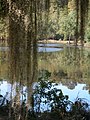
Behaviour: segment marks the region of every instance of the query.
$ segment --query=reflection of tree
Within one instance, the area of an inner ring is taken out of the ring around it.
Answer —
[[[8,52],[6,51],[0,51],[0,77],[2,78],[3,77],[5,79],[9,78],[8,77]]]
[[[40,68],[38,69],[44,69],[44,67],[43,63],[47,65],[45,68],[45,69],[49,70],[52,74],[52,76],[55,80],[60,81],[64,81],[61,79],[67,79],[67,77],[70,82],[72,79],[72,83],[74,81],[80,82],[78,83],[84,82],[84,83],[89,81],[90,77],[88,76],[90,76],[89,71],[90,65],[90,61],[88,55],[89,57],[89,52],[83,51],[85,50],[78,48],[71,47],[67,48],[64,48],[64,50],[59,52],[51,53],[46,53],[46,56],[45,53],[44,54],[43,56],[43,54],[38,58],[40,58],[39,65]],[[45,55],[45,59],[44,61],[44,56]]]
[[[83,87],[83,90],[88,90],[89,95],[90,93],[90,82],[89,84],[85,84],[87,85]]]
[[[77,82],[75,81],[70,81],[69,79],[69,82],[67,78],[65,82],[65,84],[62,80],[62,84],[68,87],[68,89],[74,89],[75,87],[76,85],[77,87]]]

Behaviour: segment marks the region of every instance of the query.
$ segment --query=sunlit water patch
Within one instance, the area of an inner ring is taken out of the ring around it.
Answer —
[[[56,47],[56,46],[59,47],[63,46],[63,44],[51,43],[42,43],[44,44],[39,43],[38,46],[49,46],[53,47],[51,46]]]
[[[83,84],[77,83],[77,87],[76,85],[74,89],[68,89],[68,87],[61,84],[61,83],[59,84],[58,84],[57,88],[61,89],[64,94],[65,95],[69,95],[69,100],[75,102],[77,98],[80,98],[86,100],[89,104],[90,102],[90,97],[89,90],[85,90],[84,87],[86,87],[86,84]]]
[[[63,47],[58,46],[60,45],[54,44],[49,44],[43,45],[45,44],[39,44],[38,47],[38,52],[51,52],[63,50]],[[0,47],[0,51],[9,51],[9,47]],[[43,47],[40,47],[41,46]]]
[[[63,50],[63,48],[50,48],[42,47],[38,47],[38,51],[41,52],[53,52]]]
[[[5,80],[4,81],[0,81],[0,91],[1,99],[3,100],[5,97],[4,105],[6,102],[6,100],[10,101],[14,99],[18,92],[19,92],[20,96],[20,100],[21,102],[25,100],[27,96],[26,90],[26,86],[21,86],[21,88],[17,82],[12,83],[14,84],[13,85]],[[2,102],[3,101],[0,101],[0,105]],[[18,86],[18,87],[17,88],[17,86]],[[23,89],[22,90],[22,88],[23,88]],[[22,98],[23,98],[23,99],[22,100]]]
[[[57,44],[53,43],[55,44],[51,43],[53,44],[38,44],[38,51],[41,52],[53,52],[63,50],[63,45],[61,44]]]
[[[69,100],[73,102],[75,102],[77,98],[79,98],[86,101],[89,105],[90,102],[90,96],[89,91],[84,89],[84,88],[86,85],[87,84],[83,84],[77,83],[77,86],[73,89],[72,90],[67,87],[68,86],[63,85],[60,83],[55,86],[54,87],[54,88],[61,89],[64,95],[68,95],[69,96]],[[6,81],[1,81],[0,84],[0,95],[3,95],[1,96],[6,97],[6,99],[10,100],[10,98],[11,94],[13,99],[15,98],[13,97],[15,97],[17,93],[16,92],[16,88],[15,87],[17,83],[14,83],[13,85],[9,83]],[[20,98],[22,102],[22,96],[23,96],[23,100],[27,99],[24,97],[27,96],[27,88],[26,86],[23,86],[23,90],[21,86],[20,91]],[[49,109],[47,105],[48,104],[45,104],[41,103],[41,109],[43,110],[47,110],[47,107]],[[35,87],[37,84],[35,81],[33,88],[34,90],[35,88]],[[51,90],[53,87],[52,85]],[[26,95],[24,96],[25,93]]]

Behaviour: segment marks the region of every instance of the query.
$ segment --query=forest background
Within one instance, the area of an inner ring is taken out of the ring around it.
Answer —
[[[62,40],[71,40],[75,41],[76,39],[76,45],[78,41],[82,40],[80,41],[90,42],[90,13],[89,4],[89,0],[52,0],[53,1],[48,0],[44,0],[42,1],[38,0],[37,2],[36,0],[36,11],[37,27],[37,40],[51,39]],[[5,39],[9,38],[9,19],[11,12],[11,11],[15,11],[15,9],[18,9],[17,12],[18,15],[23,13],[18,13],[21,11],[19,10],[24,11],[24,15],[25,14],[30,14],[29,6],[27,6],[28,2],[27,4],[27,0],[22,2],[20,0],[17,2],[16,0],[11,3],[14,5],[13,3],[16,3],[18,7],[15,8],[10,11],[10,4],[11,4],[9,0],[0,0],[0,37]],[[32,8],[32,12],[35,13],[35,8]],[[32,6],[35,5],[35,0],[32,4]],[[29,8],[24,7],[26,6]],[[83,44],[83,43],[84,42],[80,43]]]

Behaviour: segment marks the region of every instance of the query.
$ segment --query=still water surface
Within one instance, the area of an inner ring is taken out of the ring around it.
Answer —
[[[38,44],[39,48],[38,46],[38,51],[41,52],[53,52],[63,50],[62,44]],[[42,47],[41,48],[41,46],[42,46]]]
[[[63,85],[61,84],[63,83],[60,83],[55,87],[62,90],[64,95],[69,95],[69,100],[74,102],[77,98],[81,98],[89,103],[90,103],[90,97],[89,90],[84,89],[86,86],[86,84],[82,84],[78,83],[76,87],[75,85],[75,88],[73,90],[68,88],[67,86]],[[11,95],[10,91],[11,93],[12,84],[11,84],[6,81],[2,81],[0,84],[0,94],[4,96],[6,95],[6,92],[8,94],[6,98],[6,99],[10,100],[10,95]],[[12,92],[13,92],[13,99],[16,94],[16,92],[14,88]],[[23,93],[27,88],[25,85],[23,88]],[[21,94],[21,98],[22,96],[22,90],[20,94]]]
[[[72,101],[74,101],[78,98],[82,98],[86,100],[87,100],[88,103],[90,103],[90,51],[82,50],[84,49],[74,48],[53,48],[55,47],[51,48],[39,47],[39,52],[38,66],[39,71],[42,70],[49,70],[47,71],[51,72],[51,79],[58,83],[58,84],[57,88],[61,89],[64,95],[69,95],[69,99]],[[11,98],[10,97],[11,92],[12,84],[8,78],[7,71],[8,62],[6,58],[6,52],[4,51],[0,53],[0,74],[1,78],[0,85],[0,94],[4,96],[5,96],[8,91],[7,99]],[[23,90],[27,89],[27,85],[23,86]],[[50,44],[47,46],[56,46],[56,44]],[[13,96],[15,95],[15,91],[13,91]],[[32,88],[33,90],[33,87]]]

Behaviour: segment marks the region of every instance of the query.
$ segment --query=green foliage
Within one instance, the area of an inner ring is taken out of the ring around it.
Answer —
[[[88,42],[90,42],[90,20],[89,22],[90,17],[89,17],[87,21],[87,24],[85,34],[85,40]],[[88,14],[90,15],[90,13]]]
[[[86,36],[87,37],[86,39],[89,43],[90,41],[90,32],[88,32]]]
[[[53,83],[53,81],[51,81],[51,82],[47,80],[50,76],[50,74],[46,69],[44,72],[44,70],[40,72],[45,73],[47,74],[47,78],[46,80],[46,75],[45,77],[44,75],[45,78],[41,77],[40,78],[38,84],[36,85],[32,96],[34,105],[33,108],[34,111],[33,112],[34,119],[38,118],[40,120],[50,119],[51,120],[57,119],[58,120],[71,120],[81,119],[85,118],[84,119],[88,118],[89,114],[89,104],[85,101],[84,100],[84,99],[77,98],[75,102],[74,103],[68,100],[68,96],[67,95],[63,95],[62,91],[60,90],[62,89],[58,89],[54,87],[58,84]],[[45,107],[46,104],[46,108],[41,109],[43,108],[41,107]],[[30,115],[32,112],[29,113],[29,114]]]
[[[61,111],[66,111],[67,108],[69,103],[68,96],[66,95],[64,96],[61,90],[62,89],[57,89],[55,86],[57,85],[51,81],[48,81],[49,77],[50,77],[50,73],[49,72],[45,70],[46,71],[41,71],[44,72],[45,75],[39,78],[39,82],[38,83],[35,87],[35,89],[33,95],[34,106],[33,106],[35,110],[36,111],[38,112],[43,111],[42,107],[42,103],[43,105],[47,105],[48,107],[47,111],[48,110],[52,111],[56,109],[57,109]]]
[[[60,28],[58,32],[59,33],[63,33],[65,37],[66,40],[68,38],[66,37],[73,35],[74,37],[75,33],[75,29],[76,25],[75,26],[76,21],[75,18],[76,14],[75,16],[75,11],[70,11],[69,13],[64,15],[62,11],[62,13],[60,17],[60,19],[59,23],[60,27],[58,28]]]
[[[49,79],[51,75],[51,73],[49,71],[45,70],[40,70],[39,73],[39,78],[38,79],[39,81],[44,80],[49,80]]]
[[[42,20],[43,26],[43,28],[42,28],[40,37],[43,39],[43,35],[45,35],[46,33],[47,38],[58,39],[56,40],[62,39],[62,35],[63,35],[63,38],[66,39],[67,39],[68,35],[69,37],[74,36],[75,36],[76,20],[76,12],[77,11],[73,10],[69,12],[67,10],[67,6],[64,6],[64,8],[60,8],[56,9],[57,7],[56,3],[54,6],[53,4],[50,8],[49,16],[48,20],[48,24],[47,24],[44,23],[44,19],[42,19],[43,21]],[[47,25],[47,29],[46,26],[46,24]]]

